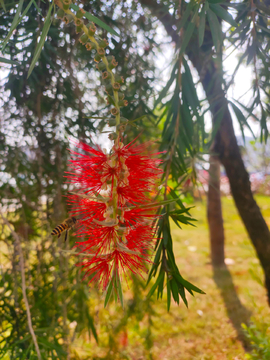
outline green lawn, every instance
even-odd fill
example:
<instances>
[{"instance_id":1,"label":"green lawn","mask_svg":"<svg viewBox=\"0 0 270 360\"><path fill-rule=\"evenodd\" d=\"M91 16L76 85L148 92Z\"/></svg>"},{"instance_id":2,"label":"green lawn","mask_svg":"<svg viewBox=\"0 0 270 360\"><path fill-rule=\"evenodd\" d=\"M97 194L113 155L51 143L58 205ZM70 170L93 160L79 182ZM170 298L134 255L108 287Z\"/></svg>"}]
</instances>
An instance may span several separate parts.
<instances>
[{"instance_id":1,"label":"green lawn","mask_svg":"<svg viewBox=\"0 0 270 360\"><path fill-rule=\"evenodd\" d=\"M173 233L175 254L182 276L205 291L207 295L188 296L189 308L185 307L183 303L179 306L172 304L170 314L166 309L166 293L163 299L158 301L154 298L150 305L156 314L149 316L138 310L148 306L146 301L138 299L135 303L136 311L130 306L131 288L125 290L126 308L124 312L120 307L110 304L108 309L103 310L103 299L98 296L96 292L90 305L96 310L95 318L100 340L98 347L93 340L85 336L75 340L73 347L74 352L79 353L79 358L90 359L96 356L115 359L136 359L189 360L196 359L200 360L245 359L243 344L239 338L243 339L241 332L241 323L249 319L257 323L270 323L270 314L265 291L260 283L263 279L262 272L252 246L235 208L231 198L223 198L223 210L226 241L226 258L231 259L231 263L228 267L229 272L221 271L217 273L214 281L212 268L210 264L208 232L206 217L206 201L194 203L195 207L192 211L192 216L198 219L196 228L187 225L181 230L173 226ZM270 226L270 198L259 196L257 200L265 218ZM111 353L107 353L110 347ZM108 331L111 335L109 340Z\"/></svg>"}]
</instances>

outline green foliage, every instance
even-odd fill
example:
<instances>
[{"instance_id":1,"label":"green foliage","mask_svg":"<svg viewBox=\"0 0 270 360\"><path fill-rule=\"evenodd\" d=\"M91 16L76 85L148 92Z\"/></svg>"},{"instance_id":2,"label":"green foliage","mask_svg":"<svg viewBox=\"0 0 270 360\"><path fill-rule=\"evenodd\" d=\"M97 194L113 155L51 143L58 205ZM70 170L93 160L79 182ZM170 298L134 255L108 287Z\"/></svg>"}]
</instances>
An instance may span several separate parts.
<instances>
[{"instance_id":1,"label":"green foliage","mask_svg":"<svg viewBox=\"0 0 270 360\"><path fill-rule=\"evenodd\" d=\"M256 359L261 360L266 360L270 358L270 346L269 325L267 324L262 324L258 325L254 323L253 323L249 326L242 324L242 326L245 334L249 340L251 345L252 349L251 353L245 355L246 360L247 359L254 360Z\"/></svg>"},{"instance_id":2,"label":"green foliage","mask_svg":"<svg viewBox=\"0 0 270 360\"><path fill-rule=\"evenodd\" d=\"M1 0L1 48L4 58L0 59L6 66L5 78L1 86L2 102L0 141L1 169L0 196L4 211L22 242L26 262L27 294L29 298L34 325L43 358L67 358L70 338L84 336L88 332L98 341L98 326L92 305L92 294L74 266L74 259L66 258L59 243L47 235L53 226L66 217L67 210L63 196L69 191L64 176L68 168L68 136L74 136L84 141L103 129L106 123L104 116L106 107L99 93L101 86L93 58L83 45L77 44L74 26L63 26L53 16L52 1L9 1ZM149 298L155 291L162 298L164 289L167 294L167 310L174 301L178 304L181 298L187 306L186 293L204 293L181 276L175 258L171 225L193 224L194 220L179 199L184 184L190 179L193 185L197 180L197 163L203 160L219 127L219 120L211 135L206 133L204 115L219 100L200 99L196 76L188 58L191 51L202 51L202 74L213 58L222 73L220 52L228 42L233 50L244 49L232 78L223 80L224 92L230 87L241 64L248 63L254 67L253 95L247 106L238 99L231 99L232 107L242 129L249 126L248 119L253 118L261 127L261 140L266 141L268 136L267 119L270 113L269 98L269 18L259 1L251 10L249 2L227 3L221 0L210 0L200 4L196 1L176 2L171 0L162 2L162 12L171 19L170 27L182 36L176 47L175 58L168 81L156 98L154 111L152 98L156 93L154 86L156 81L155 56L169 39L158 36L160 26L148 8L143 8L138 1L120 1L116 2L94 1L84 2L87 16L101 27L99 34L101 38L108 37L114 55L126 82L126 98L130 105L123 110L123 116L134 121L128 130L127 141L140 134L138 141L156 138L163 152L164 175L163 182L167 199L174 200L176 204L165 204L160 215L154 261L148 277L155 280L146 299L144 284L137 279L132 279L132 299L126 305L121 319L104 321L110 340L105 358L127 355L120 350L116 338L126 327L130 318L140 320L147 317L148 324L144 336L148 357L151 358L152 337L153 298ZM2 332L0 354L12 358L34 358L35 350L27 325L25 308L21 291L21 282L14 240L5 229L0 240L4 248L4 266L1 270L1 293L0 326ZM247 329L251 337L257 336L268 346L264 332L257 333ZM223 34L222 21L226 22L228 30ZM75 329L68 326L76 321ZM122 300L122 292L116 296ZM219 116L224 115L221 107Z\"/></svg>"},{"instance_id":3,"label":"green foliage","mask_svg":"<svg viewBox=\"0 0 270 360\"><path fill-rule=\"evenodd\" d=\"M180 224L186 224L193 225L192 223L196 219L191 218L189 212L190 208L185 208L180 199L176 195L172 189L170 195L176 202L180 209L170 209L169 204L160 212L160 216L158 224L157 241L155 247L155 256L152 267L149 273L148 282L158 274L156 281L148 293L148 297L150 298L157 289L157 298L162 298L165 278L166 276L167 288L167 309L170 310L171 296L178 305L179 303L179 294L186 306L188 306L185 294L185 289L193 296L193 291L204 294L204 292L184 279L181 275L175 261L171 231L170 220L173 220L176 225L181 228Z\"/></svg>"}]
</instances>

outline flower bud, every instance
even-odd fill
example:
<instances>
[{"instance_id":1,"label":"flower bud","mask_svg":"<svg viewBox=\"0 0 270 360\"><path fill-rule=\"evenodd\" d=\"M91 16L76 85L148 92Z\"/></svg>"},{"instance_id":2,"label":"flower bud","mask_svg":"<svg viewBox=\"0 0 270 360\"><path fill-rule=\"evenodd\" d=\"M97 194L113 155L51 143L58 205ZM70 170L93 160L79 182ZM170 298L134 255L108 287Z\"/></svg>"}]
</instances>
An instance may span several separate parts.
<instances>
[{"instance_id":1,"label":"flower bud","mask_svg":"<svg viewBox=\"0 0 270 360\"><path fill-rule=\"evenodd\" d=\"M72 22L74 20L72 15L70 14L66 14L63 19L66 24L68 24Z\"/></svg>"},{"instance_id":2,"label":"flower bud","mask_svg":"<svg viewBox=\"0 0 270 360\"><path fill-rule=\"evenodd\" d=\"M57 18L62 19L64 18L65 14L64 10L62 9L58 9L57 14Z\"/></svg>"},{"instance_id":3,"label":"flower bud","mask_svg":"<svg viewBox=\"0 0 270 360\"><path fill-rule=\"evenodd\" d=\"M115 68L118 64L118 62L116 61L114 57L113 58L111 62L109 62L109 69L111 69L111 70Z\"/></svg>"},{"instance_id":4,"label":"flower bud","mask_svg":"<svg viewBox=\"0 0 270 360\"><path fill-rule=\"evenodd\" d=\"M124 132L126 127L125 124L118 124L116 128L119 132Z\"/></svg>"},{"instance_id":5,"label":"flower bud","mask_svg":"<svg viewBox=\"0 0 270 360\"><path fill-rule=\"evenodd\" d=\"M82 29L82 27L80 27L76 26L76 34L77 34L81 33Z\"/></svg>"},{"instance_id":6,"label":"flower bud","mask_svg":"<svg viewBox=\"0 0 270 360\"><path fill-rule=\"evenodd\" d=\"M72 0L62 0L63 5L63 9L66 10L68 10L72 2Z\"/></svg>"},{"instance_id":7,"label":"flower bud","mask_svg":"<svg viewBox=\"0 0 270 360\"><path fill-rule=\"evenodd\" d=\"M88 35L86 35L85 33L81 35L80 40L79 38L80 43L85 44L86 44L86 43L88 40Z\"/></svg>"},{"instance_id":8,"label":"flower bud","mask_svg":"<svg viewBox=\"0 0 270 360\"><path fill-rule=\"evenodd\" d=\"M119 100L123 100L125 96L125 94L121 92L118 92L118 96Z\"/></svg>"},{"instance_id":9,"label":"flower bud","mask_svg":"<svg viewBox=\"0 0 270 360\"><path fill-rule=\"evenodd\" d=\"M121 117L120 118L120 123L123 124L127 124L129 120L127 118Z\"/></svg>"},{"instance_id":10,"label":"flower bud","mask_svg":"<svg viewBox=\"0 0 270 360\"><path fill-rule=\"evenodd\" d=\"M76 16L78 18L82 18L85 13L85 10L81 8L77 11Z\"/></svg>"},{"instance_id":11,"label":"flower bud","mask_svg":"<svg viewBox=\"0 0 270 360\"><path fill-rule=\"evenodd\" d=\"M124 79L123 76L116 75L115 78L115 82L119 82L117 83L122 84L124 83Z\"/></svg>"},{"instance_id":12,"label":"flower bud","mask_svg":"<svg viewBox=\"0 0 270 360\"><path fill-rule=\"evenodd\" d=\"M101 58L99 54L96 54L94 58L95 63L96 62L100 62Z\"/></svg>"},{"instance_id":13,"label":"flower bud","mask_svg":"<svg viewBox=\"0 0 270 360\"><path fill-rule=\"evenodd\" d=\"M96 44L92 42L88 41L85 45L85 46L87 50L88 51L92 51L90 50L96 49Z\"/></svg>"},{"instance_id":14,"label":"flower bud","mask_svg":"<svg viewBox=\"0 0 270 360\"><path fill-rule=\"evenodd\" d=\"M113 98L112 98L109 94L107 98L106 98L108 106L109 105L114 105L115 107L115 103Z\"/></svg>"},{"instance_id":15,"label":"flower bud","mask_svg":"<svg viewBox=\"0 0 270 360\"><path fill-rule=\"evenodd\" d=\"M101 56L99 57L104 57L105 55L105 50L102 48L98 48L97 52L98 54L99 55Z\"/></svg>"},{"instance_id":16,"label":"flower bud","mask_svg":"<svg viewBox=\"0 0 270 360\"><path fill-rule=\"evenodd\" d=\"M110 126L111 127L116 125L116 120L114 119L109 119L107 122L108 126Z\"/></svg>"},{"instance_id":17,"label":"flower bud","mask_svg":"<svg viewBox=\"0 0 270 360\"><path fill-rule=\"evenodd\" d=\"M115 82L114 84L113 82L113 86L112 84L114 91L118 91L120 88L120 84Z\"/></svg>"},{"instance_id":18,"label":"flower bud","mask_svg":"<svg viewBox=\"0 0 270 360\"><path fill-rule=\"evenodd\" d=\"M113 89L111 84L110 83L106 85L105 88L106 93L112 93Z\"/></svg>"},{"instance_id":19,"label":"flower bud","mask_svg":"<svg viewBox=\"0 0 270 360\"><path fill-rule=\"evenodd\" d=\"M128 101L126 100L120 100L118 104L119 104L120 107L127 106L128 105Z\"/></svg>"},{"instance_id":20,"label":"flower bud","mask_svg":"<svg viewBox=\"0 0 270 360\"><path fill-rule=\"evenodd\" d=\"M108 136L109 139L112 140L116 140L117 138L117 134L115 133L110 133Z\"/></svg>"},{"instance_id":21,"label":"flower bud","mask_svg":"<svg viewBox=\"0 0 270 360\"><path fill-rule=\"evenodd\" d=\"M112 108L111 110L111 114L114 116L118 115L119 114L119 110L116 108Z\"/></svg>"},{"instance_id":22,"label":"flower bud","mask_svg":"<svg viewBox=\"0 0 270 360\"><path fill-rule=\"evenodd\" d=\"M96 31L96 27L94 23L91 23L87 25L88 29L88 32L90 36L94 36L94 35Z\"/></svg>"},{"instance_id":23,"label":"flower bud","mask_svg":"<svg viewBox=\"0 0 270 360\"><path fill-rule=\"evenodd\" d=\"M81 19L77 18L75 18L74 22L76 26L82 28L83 24L83 21Z\"/></svg>"},{"instance_id":24,"label":"flower bud","mask_svg":"<svg viewBox=\"0 0 270 360\"><path fill-rule=\"evenodd\" d=\"M99 43L98 43L101 48L104 48L108 46L109 44L107 40L105 39L101 40L100 39Z\"/></svg>"},{"instance_id":25,"label":"flower bud","mask_svg":"<svg viewBox=\"0 0 270 360\"><path fill-rule=\"evenodd\" d=\"M114 56L110 55L107 56L108 63L110 63L114 58Z\"/></svg>"},{"instance_id":26,"label":"flower bud","mask_svg":"<svg viewBox=\"0 0 270 360\"><path fill-rule=\"evenodd\" d=\"M97 67L98 70L102 71L106 69L106 65L102 62L98 64Z\"/></svg>"},{"instance_id":27,"label":"flower bud","mask_svg":"<svg viewBox=\"0 0 270 360\"><path fill-rule=\"evenodd\" d=\"M102 74L102 79L105 80L110 80L111 78L111 73L110 73L106 71L105 70Z\"/></svg>"}]
</instances>

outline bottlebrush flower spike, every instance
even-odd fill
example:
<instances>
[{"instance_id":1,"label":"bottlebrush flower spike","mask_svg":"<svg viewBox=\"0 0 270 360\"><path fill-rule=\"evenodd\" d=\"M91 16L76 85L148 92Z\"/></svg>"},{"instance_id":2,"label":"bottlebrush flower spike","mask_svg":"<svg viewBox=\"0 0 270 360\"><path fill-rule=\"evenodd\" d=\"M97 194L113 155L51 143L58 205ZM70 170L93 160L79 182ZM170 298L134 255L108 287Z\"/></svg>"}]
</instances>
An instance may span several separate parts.
<instances>
[{"instance_id":1,"label":"bottlebrush flower spike","mask_svg":"<svg viewBox=\"0 0 270 360\"><path fill-rule=\"evenodd\" d=\"M149 155L147 149L150 144L138 145L131 143L125 146L121 141L127 125L137 120L129 121L121 115L121 107L129 105L121 88L124 78L116 74L116 68L118 64L114 56L108 56L105 48L108 44L107 40L101 40L96 34L97 29L94 23L85 25L84 19L85 13L81 8L75 13L71 0L54 0L55 4L59 6L61 18L72 18L76 27L76 32L81 34L80 41L93 56L101 75L107 98L107 102L110 107L109 126L115 126L115 130L109 134L109 139L115 141L109 155L98 146L92 147L81 142L76 144L79 151L72 151L71 170L68 177L77 190L67 197L72 207L71 213L77 218L80 225L76 235L86 240L78 241L76 245L84 258L80 265L85 269L85 276L90 276L90 281L97 281L104 289L107 287L106 305L112 291L115 290L118 297L122 301L120 274L126 275L127 270L140 274L146 270L145 264L150 261L150 252L152 248L154 233L154 226L156 218L157 204L149 205L157 187L161 172L158 168L160 162L153 153Z\"/></svg>"},{"instance_id":2,"label":"bottlebrush flower spike","mask_svg":"<svg viewBox=\"0 0 270 360\"><path fill-rule=\"evenodd\" d=\"M155 228L154 224L156 219L156 205L144 208L151 201L151 197L156 191L158 181L162 172L158 167L161 161L155 157L155 154L147 155L148 144L138 146L132 143L124 146L121 142L115 144L109 155L99 147L94 148L79 141L76 146L85 152L70 151L73 156L70 164L71 170L68 175L69 181L75 185L76 191L69 195L69 203L72 207L72 215L78 218L80 226L76 235L87 240L77 242L76 245L84 259L80 264L85 271L85 276L90 276L90 281L98 282L105 289L114 278L120 279L119 272L126 276L126 271L130 270L134 273L140 274L146 271L146 265L150 260Z\"/></svg>"}]
</instances>

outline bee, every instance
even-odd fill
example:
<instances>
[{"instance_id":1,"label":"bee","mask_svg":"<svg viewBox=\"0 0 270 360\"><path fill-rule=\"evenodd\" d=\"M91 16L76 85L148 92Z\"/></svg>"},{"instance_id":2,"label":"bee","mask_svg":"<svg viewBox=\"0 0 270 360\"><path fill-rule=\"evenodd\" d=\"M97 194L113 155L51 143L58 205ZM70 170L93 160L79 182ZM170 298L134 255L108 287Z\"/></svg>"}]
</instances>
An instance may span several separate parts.
<instances>
[{"instance_id":1,"label":"bee","mask_svg":"<svg viewBox=\"0 0 270 360\"><path fill-rule=\"evenodd\" d=\"M73 226L77 223L77 219L74 217L70 217L66 219L62 223L57 226L52 230L51 235L58 235L58 239L61 236L62 232L66 231L65 238L65 242L67 239L68 231L72 229Z\"/></svg>"}]
</instances>

